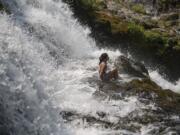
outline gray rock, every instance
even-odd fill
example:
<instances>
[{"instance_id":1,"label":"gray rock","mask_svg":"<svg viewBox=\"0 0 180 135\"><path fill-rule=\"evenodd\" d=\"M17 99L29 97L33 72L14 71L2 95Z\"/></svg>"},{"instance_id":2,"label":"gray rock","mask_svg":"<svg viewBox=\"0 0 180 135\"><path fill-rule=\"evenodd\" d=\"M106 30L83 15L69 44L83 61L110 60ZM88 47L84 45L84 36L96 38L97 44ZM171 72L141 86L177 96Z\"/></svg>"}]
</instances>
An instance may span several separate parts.
<instances>
[{"instance_id":1,"label":"gray rock","mask_svg":"<svg viewBox=\"0 0 180 135\"><path fill-rule=\"evenodd\" d=\"M133 61L133 60L126 58L128 57L121 56L117 58L115 64L116 67L118 68L119 72L128 74L132 76L133 77L148 78L149 78L149 74L148 71L142 63Z\"/></svg>"}]
</instances>

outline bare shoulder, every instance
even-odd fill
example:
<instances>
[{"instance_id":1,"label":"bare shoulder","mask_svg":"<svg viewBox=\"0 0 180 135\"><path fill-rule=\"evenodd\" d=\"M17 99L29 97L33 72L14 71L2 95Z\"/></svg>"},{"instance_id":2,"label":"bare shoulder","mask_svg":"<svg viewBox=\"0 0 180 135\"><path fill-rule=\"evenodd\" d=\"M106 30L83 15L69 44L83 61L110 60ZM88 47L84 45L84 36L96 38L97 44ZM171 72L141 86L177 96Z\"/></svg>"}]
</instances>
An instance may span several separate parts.
<instances>
[{"instance_id":1,"label":"bare shoulder","mask_svg":"<svg viewBox=\"0 0 180 135\"><path fill-rule=\"evenodd\" d=\"M101 66L105 66L106 64L107 63L103 62L99 65Z\"/></svg>"},{"instance_id":2,"label":"bare shoulder","mask_svg":"<svg viewBox=\"0 0 180 135\"><path fill-rule=\"evenodd\" d=\"M104 63L103 61L99 66L100 68L104 68L106 65L105 61Z\"/></svg>"}]
</instances>

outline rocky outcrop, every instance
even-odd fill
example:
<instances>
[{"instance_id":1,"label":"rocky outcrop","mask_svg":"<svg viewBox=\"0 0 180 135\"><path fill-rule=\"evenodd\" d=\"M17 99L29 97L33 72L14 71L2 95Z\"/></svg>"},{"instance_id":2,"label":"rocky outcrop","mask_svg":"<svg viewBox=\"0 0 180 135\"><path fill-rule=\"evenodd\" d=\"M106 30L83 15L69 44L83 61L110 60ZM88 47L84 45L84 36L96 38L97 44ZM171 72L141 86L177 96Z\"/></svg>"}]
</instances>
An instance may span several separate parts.
<instances>
[{"instance_id":1,"label":"rocky outcrop","mask_svg":"<svg viewBox=\"0 0 180 135\"><path fill-rule=\"evenodd\" d=\"M171 112L177 114L180 112L180 94L176 93L171 90L161 88L159 85L152 81L149 75L148 71L142 63L137 62L125 57L126 56L120 56L116 59L115 64L115 66L118 70L120 74L125 74L123 73L130 75L129 78L136 78L134 79L129 79L132 81L123 81L125 80L117 81L102 82L98 80L97 81L97 77L94 77L87 80L90 84L94 84L93 88L98 86L98 91L106 93L108 97L118 100L120 100L126 97L133 96L137 96L141 102L148 103L153 102L164 111L169 112ZM97 94L98 92L95 95Z\"/></svg>"},{"instance_id":2,"label":"rocky outcrop","mask_svg":"<svg viewBox=\"0 0 180 135\"><path fill-rule=\"evenodd\" d=\"M149 78L149 74L148 71L142 63L133 61L134 60L128 59L129 58L123 56L119 56L116 60L115 63L115 67L121 72L119 73L124 73L132 76L133 77L148 78Z\"/></svg>"},{"instance_id":3,"label":"rocky outcrop","mask_svg":"<svg viewBox=\"0 0 180 135\"><path fill-rule=\"evenodd\" d=\"M180 121L179 115L180 111L180 94L175 93L169 90L164 90L160 87L154 82L149 79L143 79L141 80L135 79L129 82L119 83L121 82L111 82L105 83L98 81L96 81L94 77L89 83L96 85L98 89L93 93L94 98L103 102L103 100L114 101L125 101L132 97L137 97L139 102L148 108L141 108L141 112L137 109L122 117L116 115L110 114L105 110L101 112L98 112L91 114L69 110L63 110L60 114L66 123L73 123L77 126L84 122L85 126L91 127L95 126L99 128L112 129L115 131L122 130L126 130L137 133L141 131L142 127L150 125L154 125L158 127L152 129L154 130L149 130L146 134L155 135L163 134L167 134L172 131L175 135L180 133L179 127ZM109 120L109 117L115 117L116 122ZM152 105L155 107L147 107ZM175 119L172 118L175 117ZM116 106L119 107L121 106Z\"/></svg>"},{"instance_id":4,"label":"rocky outcrop","mask_svg":"<svg viewBox=\"0 0 180 135\"><path fill-rule=\"evenodd\" d=\"M123 56L120 56L116 61L117 67L120 71L120 73L131 73L131 75L135 77L139 76L139 79L134 79L128 82L122 80L116 81L102 82L98 80L96 76L92 77L85 81L86 83L88 82L94 87L98 89L93 93L93 97L100 102L106 100L105 102L126 102L131 98L136 97L138 101L138 105L142 104L147 107L142 107L140 110L136 109L124 116L120 116L117 114L110 114L105 110L99 111L92 113L77 112L72 110L65 110L59 113L65 121L65 122L70 123L74 123L77 127L80 123L84 123L85 127L96 127L104 129L112 129L115 131L123 130L127 130L133 133L137 133L141 132L142 126L144 127L150 125L154 125L158 127L152 129L154 130L150 130L146 133L152 135L167 134L171 132L178 134L180 133L179 127L180 121L179 115L180 111L180 94L175 93L170 90L163 89L154 82L148 77L145 78L142 74L148 75L147 69L140 63L138 63ZM116 120L115 122L111 121L110 118L115 118ZM118 103L117 108L122 108ZM124 68L128 68L130 70L124 70ZM172 118L175 117L175 119Z\"/></svg>"},{"instance_id":5,"label":"rocky outcrop","mask_svg":"<svg viewBox=\"0 0 180 135\"><path fill-rule=\"evenodd\" d=\"M142 102L146 104L152 103L153 102L155 103L157 107L159 107L166 113L171 113L178 114L180 111L180 94L175 93L170 90L164 90L154 82L149 79L143 79L141 80L137 79L132 80L132 81L124 83L111 82L107 83L103 83L99 84L99 90L104 92L109 96L112 98L119 99L130 96L138 96L138 99ZM119 95L119 97L114 95L118 93L122 93L117 95Z\"/></svg>"},{"instance_id":6,"label":"rocky outcrop","mask_svg":"<svg viewBox=\"0 0 180 135\"><path fill-rule=\"evenodd\" d=\"M146 79L142 80L134 80L127 84L126 89L127 90L132 92L132 93L136 94L141 98L149 99L154 101L157 105L158 106L165 111L169 112L173 112L175 113L180 112L180 95L171 91L172 90L164 90L155 83L149 79Z\"/></svg>"},{"instance_id":7,"label":"rocky outcrop","mask_svg":"<svg viewBox=\"0 0 180 135\"><path fill-rule=\"evenodd\" d=\"M180 59L180 50L179 27L179 13L178 15L179 8L179 4L177 0L171 0L173 1L165 0L152 0L148 1L140 0L112 0L108 1L98 0L75 0L70 4L74 10L75 14L79 17L82 22L89 25L92 29L92 34L95 38L95 39L101 43L107 42L112 45L122 43L121 48L132 48L132 50L137 50L147 57L156 60L161 64L165 66L168 70L169 75L172 75L172 78L178 78L180 75L179 67L180 69L180 62L177 60ZM177 66L171 66L175 64Z\"/></svg>"}]
</instances>

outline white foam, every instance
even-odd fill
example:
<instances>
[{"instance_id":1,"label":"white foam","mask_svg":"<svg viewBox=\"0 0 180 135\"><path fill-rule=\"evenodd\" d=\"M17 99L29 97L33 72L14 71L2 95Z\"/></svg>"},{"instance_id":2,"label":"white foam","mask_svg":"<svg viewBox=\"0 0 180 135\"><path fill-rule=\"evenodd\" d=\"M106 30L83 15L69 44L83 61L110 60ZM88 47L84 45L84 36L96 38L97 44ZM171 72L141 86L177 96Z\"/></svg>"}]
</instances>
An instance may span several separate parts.
<instances>
[{"instance_id":1,"label":"white foam","mask_svg":"<svg viewBox=\"0 0 180 135\"><path fill-rule=\"evenodd\" d=\"M178 93L180 93L180 80L179 80L176 82L174 84L168 81L161 76L158 72L159 71L150 71L150 76L153 81L154 81L160 86L165 89L169 89L174 91Z\"/></svg>"},{"instance_id":2,"label":"white foam","mask_svg":"<svg viewBox=\"0 0 180 135\"><path fill-rule=\"evenodd\" d=\"M88 129L78 129L75 131L75 135L121 135L125 134L132 135L137 135L139 134L135 133L125 130L112 130L114 131L106 129L102 130L100 129L98 130L94 128L90 128Z\"/></svg>"}]
</instances>

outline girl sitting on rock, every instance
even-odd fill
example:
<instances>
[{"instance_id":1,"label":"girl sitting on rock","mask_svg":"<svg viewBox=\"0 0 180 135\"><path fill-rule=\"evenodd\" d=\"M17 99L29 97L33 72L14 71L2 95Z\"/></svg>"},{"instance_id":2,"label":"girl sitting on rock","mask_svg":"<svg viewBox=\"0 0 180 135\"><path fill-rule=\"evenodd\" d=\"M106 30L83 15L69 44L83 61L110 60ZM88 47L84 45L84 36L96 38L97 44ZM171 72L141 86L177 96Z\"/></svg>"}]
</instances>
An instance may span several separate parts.
<instances>
[{"instance_id":1,"label":"girl sitting on rock","mask_svg":"<svg viewBox=\"0 0 180 135\"><path fill-rule=\"evenodd\" d=\"M109 81L113 79L115 80L118 79L118 70L117 69L113 69L112 71L107 72L107 62L109 59L109 57L107 53L105 53L101 54L101 56L99 58L99 62L100 60L99 65L99 76L102 81Z\"/></svg>"}]
</instances>

